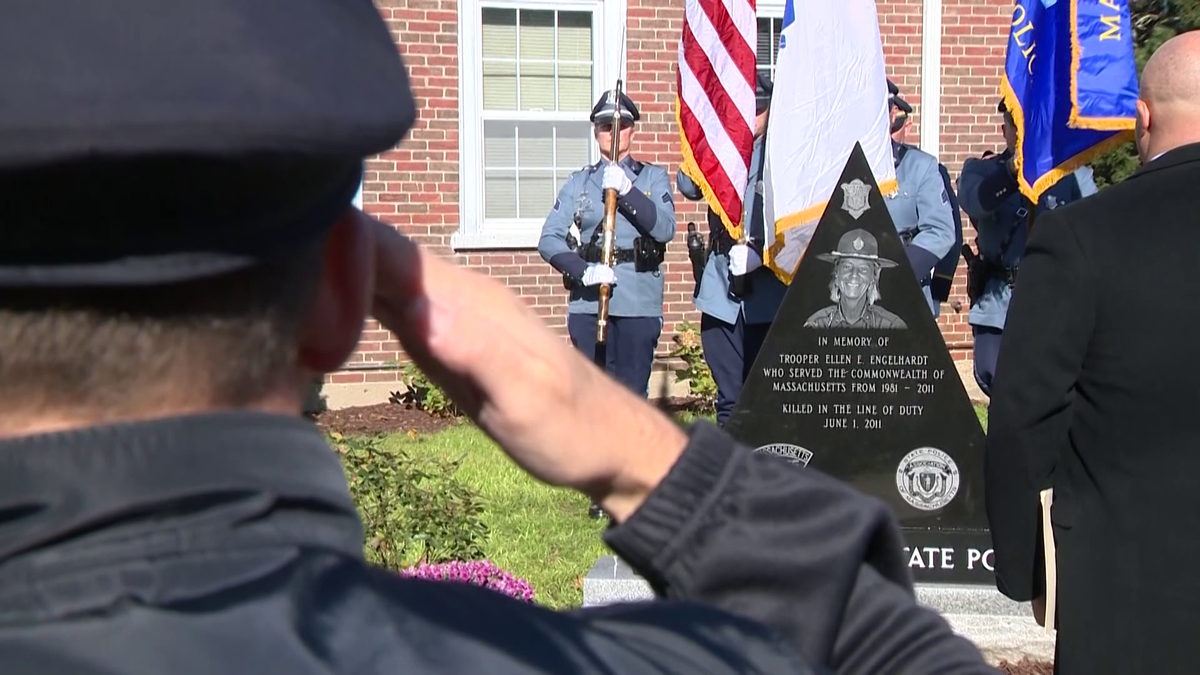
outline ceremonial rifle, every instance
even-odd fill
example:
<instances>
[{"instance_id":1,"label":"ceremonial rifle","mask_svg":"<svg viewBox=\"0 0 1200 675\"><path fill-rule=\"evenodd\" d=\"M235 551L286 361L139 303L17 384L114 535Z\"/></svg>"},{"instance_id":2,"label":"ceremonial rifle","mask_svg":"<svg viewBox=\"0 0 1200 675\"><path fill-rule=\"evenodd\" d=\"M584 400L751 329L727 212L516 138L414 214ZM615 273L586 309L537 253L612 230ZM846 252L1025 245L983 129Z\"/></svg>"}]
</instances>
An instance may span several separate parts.
<instances>
[{"instance_id":1,"label":"ceremonial rifle","mask_svg":"<svg viewBox=\"0 0 1200 675\"><path fill-rule=\"evenodd\" d=\"M602 229L601 263L614 271L616 214L618 197L617 190L613 188L605 189L605 214ZM613 110L610 150L610 162L617 164L620 145L622 80L618 77L612 94ZM608 330L609 301L612 293L612 286L606 283L600 285L597 322L596 344L605 344Z\"/></svg>"}]
</instances>

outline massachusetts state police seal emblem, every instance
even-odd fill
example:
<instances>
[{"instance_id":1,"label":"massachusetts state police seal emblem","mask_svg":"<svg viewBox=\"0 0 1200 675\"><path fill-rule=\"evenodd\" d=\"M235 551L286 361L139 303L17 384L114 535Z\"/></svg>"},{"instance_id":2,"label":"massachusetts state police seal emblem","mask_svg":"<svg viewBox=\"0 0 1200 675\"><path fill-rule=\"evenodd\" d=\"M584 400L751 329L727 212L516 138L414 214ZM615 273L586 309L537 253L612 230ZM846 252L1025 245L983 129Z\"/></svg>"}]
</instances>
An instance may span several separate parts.
<instances>
[{"instance_id":1,"label":"massachusetts state police seal emblem","mask_svg":"<svg viewBox=\"0 0 1200 675\"><path fill-rule=\"evenodd\" d=\"M850 182L841 185L843 192L843 203L842 208L848 212L853 218L857 219L870 208L869 203L870 186L857 178Z\"/></svg>"},{"instance_id":2,"label":"massachusetts state police seal emblem","mask_svg":"<svg viewBox=\"0 0 1200 675\"><path fill-rule=\"evenodd\" d=\"M754 451L763 453L772 454L783 458L794 464L798 464L802 466L807 466L813 455L812 452L802 447L785 443L774 443L759 447Z\"/></svg>"},{"instance_id":3,"label":"massachusetts state police seal emblem","mask_svg":"<svg viewBox=\"0 0 1200 675\"><path fill-rule=\"evenodd\" d=\"M932 447L921 447L910 452L901 460L896 473L896 483L899 493L907 503L915 508L928 511L940 509L950 502L957 493L960 480L960 473L953 459L944 452Z\"/></svg>"}]
</instances>

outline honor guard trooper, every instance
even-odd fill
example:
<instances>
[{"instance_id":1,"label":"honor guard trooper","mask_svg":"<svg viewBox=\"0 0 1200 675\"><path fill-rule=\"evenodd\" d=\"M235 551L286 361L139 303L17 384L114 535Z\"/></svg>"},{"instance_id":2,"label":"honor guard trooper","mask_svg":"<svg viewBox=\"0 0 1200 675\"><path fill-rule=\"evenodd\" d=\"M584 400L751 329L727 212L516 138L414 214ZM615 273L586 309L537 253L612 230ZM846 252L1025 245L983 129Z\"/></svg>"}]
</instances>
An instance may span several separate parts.
<instances>
[{"instance_id":1,"label":"honor guard trooper","mask_svg":"<svg viewBox=\"0 0 1200 675\"><path fill-rule=\"evenodd\" d=\"M999 154L988 152L981 157L966 159L959 177L959 194L962 206L976 228L978 253L963 246L968 262L968 294L971 305L968 319L974 338L974 375L982 391L989 395L997 360L1007 312L1020 261L1024 253L1028 231L1038 210L1055 208L1097 192L1090 167L1084 166L1067 175L1042 194L1036 207L1019 191L1015 163L1018 130L1012 117L1002 100L997 109L1003 116L1002 128L1007 148Z\"/></svg>"},{"instance_id":2,"label":"honor guard trooper","mask_svg":"<svg viewBox=\"0 0 1200 675\"><path fill-rule=\"evenodd\" d=\"M766 131L773 85L769 78L760 73L757 79L755 136L747 183L743 191L743 222L748 231L747 244L738 244L728 232L718 215L710 208L707 213L709 232L708 254L698 284L694 303L701 312L701 336L704 356L718 388L717 423L723 426L737 402L741 389L785 294L786 287L763 262L762 251L765 234L762 173L766 148ZM677 184L681 193L689 200L703 200L702 190L681 169L677 174ZM732 276L746 276L745 292L739 296L731 292Z\"/></svg>"},{"instance_id":3,"label":"honor guard trooper","mask_svg":"<svg viewBox=\"0 0 1200 675\"><path fill-rule=\"evenodd\" d=\"M948 196L954 225L955 240L949 252L935 265L930 284L930 293L934 302L932 306L935 319L940 313L940 303L946 302L949 298L960 257L963 240L960 207L952 181L944 164L938 162L938 169ZM914 109L900 95L898 87L889 80L888 84L891 97L892 124L891 129L893 141L909 146L907 135L911 128L911 115Z\"/></svg>"},{"instance_id":4,"label":"honor guard trooper","mask_svg":"<svg viewBox=\"0 0 1200 675\"><path fill-rule=\"evenodd\" d=\"M935 266L950 252L955 242L955 228L949 188L944 183L937 159L932 155L893 138L892 143L898 190L886 200L890 215L905 246L908 259L934 316L939 314L939 303L933 299L930 287ZM890 109L894 132L904 128L907 117L896 104L896 87L889 79ZM905 118L896 126L898 118Z\"/></svg>"},{"instance_id":5,"label":"honor guard trooper","mask_svg":"<svg viewBox=\"0 0 1200 675\"><path fill-rule=\"evenodd\" d=\"M633 101L623 93L616 102L609 90L595 105L590 115L602 160L571 174L562 187L543 226L538 248L541 257L562 274L569 289L568 332L573 345L635 393L646 397L655 351L663 325L664 280L662 266L666 246L677 232L674 199L668 174L663 168L635 160L630 154L634 128L641 115ZM615 264L612 269L601 264L606 189L613 188L618 192L615 232ZM600 284L612 284L609 311L609 329L606 348L597 350L596 334ZM610 157L612 133L619 134L619 157ZM620 105L620 128L613 129L613 114L615 105Z\"/></svg>"}]
</instances>

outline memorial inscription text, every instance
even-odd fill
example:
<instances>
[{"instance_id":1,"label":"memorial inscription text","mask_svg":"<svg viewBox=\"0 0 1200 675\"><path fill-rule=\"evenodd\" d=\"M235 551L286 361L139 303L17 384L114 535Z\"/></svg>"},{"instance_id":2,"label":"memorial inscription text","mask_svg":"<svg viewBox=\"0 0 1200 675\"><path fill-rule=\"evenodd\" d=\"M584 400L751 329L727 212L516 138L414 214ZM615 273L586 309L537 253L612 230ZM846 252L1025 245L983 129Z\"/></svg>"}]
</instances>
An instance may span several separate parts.
<instances>
[{"instance_id":1,"label":"memorial inscription text","mask_svg":"<svg viewBox=\"0 0 1200 675\"><path fill-rule=\"evenodd\" d=\"M772 392L795 395L780 403L784 415L814 415L820 419L819 428L864 431L887 431L889 420L900 417L922 417L925 409L924 400L935 395L947 376L945 368L932 367L930 354L903 353L892 346L896 343L890 336L836 336L822 335L816 338L820 353L780 353L776 364L767 363L761 367Z\"/></svg>"}]
</instances>

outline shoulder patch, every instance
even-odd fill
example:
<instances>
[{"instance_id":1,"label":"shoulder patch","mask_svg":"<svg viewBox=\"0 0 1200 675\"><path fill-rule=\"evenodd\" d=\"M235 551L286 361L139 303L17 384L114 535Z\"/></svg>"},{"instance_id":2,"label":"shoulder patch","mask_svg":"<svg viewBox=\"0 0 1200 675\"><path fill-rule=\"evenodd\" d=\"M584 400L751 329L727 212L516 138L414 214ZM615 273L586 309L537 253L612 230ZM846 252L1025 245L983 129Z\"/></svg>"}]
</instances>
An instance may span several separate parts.
<instances>
[{"instance_id":1,"label":"shoulder patch","mask_svg":"<svg viewBox=\"0 0 1200 675\"><path fill-rule=\"evenodd\" d=\"M553 206L552 211L558 211L560 208L561 204L561 200L556 198L556 199Z\"/></svg>"},{"instance_id":2,"label":"shoulder patch","mask_svg":"<svg viewBox=\"0 0 1200 675\"><path fill-rule=\"evenodd\" d=\"M941 199L942 203L948 203L949 199L947 190L944 187L941 194Z\"/></svg>"},{"instance_id":3,"label":"shoulder patch","mask_svg":"<svg viewBox=\"0 0 1200 675\"><path fill-rule=\"evenodd\" d=\"M668 204L672 202L672 197L670 193L664 192L662 195L661 200L664 204Z\"/></svg>"}]
</instances>

